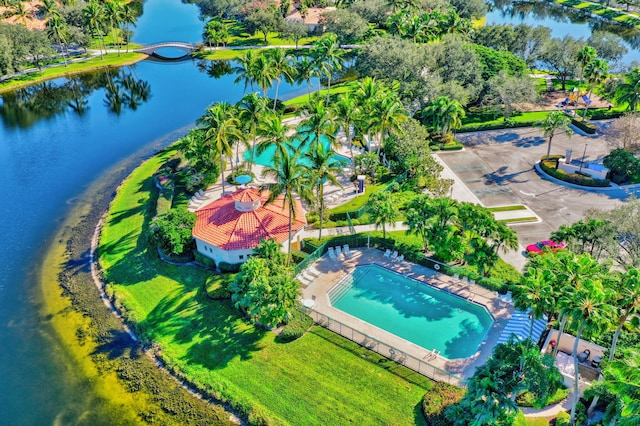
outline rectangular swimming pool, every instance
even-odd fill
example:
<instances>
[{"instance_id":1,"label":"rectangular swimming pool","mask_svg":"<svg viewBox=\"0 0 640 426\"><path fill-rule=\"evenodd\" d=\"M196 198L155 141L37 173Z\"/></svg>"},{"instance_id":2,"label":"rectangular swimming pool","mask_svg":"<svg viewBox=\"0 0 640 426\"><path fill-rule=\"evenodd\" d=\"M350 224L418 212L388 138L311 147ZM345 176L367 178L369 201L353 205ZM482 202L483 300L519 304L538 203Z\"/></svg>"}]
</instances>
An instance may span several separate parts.
<instances>
[{"instance_id":1,"label":"rectangular swimming pool","mask_svg":"<svg viewBox=\"0 0 640 426\"><path fill-rule=\"evenodd\" d=\"M328 293L330 301L333 307L411 342L428 350L436 349L440 351L441 355L449 359L466 358L475 354L495 321L484 307L467 301L459 297L406 277L377 265L358 266Z\"/></svg>"}]
</instances>

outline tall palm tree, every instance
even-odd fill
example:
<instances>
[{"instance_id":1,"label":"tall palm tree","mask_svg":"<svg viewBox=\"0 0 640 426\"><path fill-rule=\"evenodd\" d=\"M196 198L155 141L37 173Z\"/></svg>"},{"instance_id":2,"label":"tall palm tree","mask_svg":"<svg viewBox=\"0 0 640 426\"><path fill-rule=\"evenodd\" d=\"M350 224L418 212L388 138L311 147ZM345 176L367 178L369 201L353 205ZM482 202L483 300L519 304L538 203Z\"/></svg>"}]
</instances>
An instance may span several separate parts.
<instances>
[{"instance_id":1,"label":"tall palm tree","mask_svg":"<svg viewBox=\"0 0 640 426\"><path fill-rule=\"evenodd\" d=\"M312 100L311 99L311 79L317 75L316 63L308 57L305 56L295 62L295 80L299 83L306 82L307 86L308 97L308 101Z\"/></svg>"},{"instance_id":2,"label":"tall palm tree","mask_svg":"<svg viewBox=\"0 0 640 426\"><path fill-rule=\"evenodd\" d=\"M337 35L333 34L327 34L315 42L313 53L317 68L324 74L327 79L327 97L326 99L327 105L330 101L330 95L332 78L334 73L342 69L344 58L344 52L339 45Z\"/></svg>"},{"instance_id":3,"label":"tall palm tree","mask_svg":"<svg viewBox=\"0 0 640 426\"><path fill-rule=\"evenodd\" d=\"M593 47L589 46L585 46L577 53L576 58L580 66L581 72L581 80L583 80L585 75L585 69L589 63L597 58L597 51Z\"/></svg>"},{"instance_id":4,"label":"tall palm tree","mask_svg":"<svg viewBox=\"0 0 640 426\"><path fill-rule=\"evenodd\" d=\"M631 426L640 424L640 350L634 349L630 349L625 352L624 356L619 359L607 364L603 372L605 384L610 391L618 396L621 406L617 418L608 424L616 424L616 420L620 425Z\"/></svg>"},{"instance_id":5,"label":"tall palm tree","mask_svg":"<svg viewBox=\"0 0 640 426\"><path fill-rule=\"evenodd\" d=\"M304 155L309 161L309 173L313 177L312 181L316 189L316 200L320 209L320 218L318 239L322 239L322 234L325 202L324 201L324 185L328 182L342 188L342 186L335 176L339 173L346 164L341 160L337 158L334 151L320 143L314 145L311 150Z\"/></svg>"},{"instance_id":6,"label":"tall palm tree","mask_svg":"<svg viewBox=\"0 0 640 426\"><path fill-rule=\"evenodd\" d=\"M47 34L49 38L56 41L61 45L62 49L62 54L65 66L68 66L67 57L67 40L69 36L69 31L68 26L64 20L62 19L60 15L52 14L49 18L46 24L46 28Z\"/></svg>"},{"instance_id":7,"label":"tall palm tree","mask_svg":"<svg viewBox=\"0 0 640 426\"><path fill-rule=\"evenodd\" d=\"M84 19L90 31L93 36L98 36L100 41L100 54L102 60L103 58L103 47L106 52L103 29L105 17L105 12L101 3L96 0L92 0L87 4L83 10Z\"/></svg>"},{"instance_id":8,"label":"tall palm tree","mask_svg":"<svg viewBox=\"0 0 640 426\"><path fill-rule=\"evenodd\" d=\"M39 12L44 18L48 18L56 16L60 17L60 12L55 0L42 0L41 4L37 6Z\"/></svg>"},{"instance_id":9,"label":"tall palm tree","mask_svg":"<svg viewBox=\"0 0 640 426\"><path fill-rule=\"evenodd\" d=\"M31 12L25 7L25 3L21 2L23 1L18 1L17 3L16 1L14 8L13 15L16 16L19 21L21 21L24 26L26 26L26 22L27 18L31 16Z\"/></svg>"},{"instance_id":10,"label":"tall palm tree","mask_svg":"<svg viewBox=\"0 0 640 426\"><path fill-rule=\"evenodd\" d=\"M394 226L398 214L396 205L394 205L391 193L386 191L375 192L370 198L368 210L377 230L379 226L382 226L383 232L383 239L386 239L386 228L387 224Z\"/></svg>"},{"instance_id":11,"label":"tall palm tree","mask_svg":"<svg viewBox=\"0 0 640 426\"><path fill-rule=\"evenodd\" d=\"M432 128L438 135L443 136L447 135L451 130L460 128L461 124L461 120L465 115L464 107L456 100L451 100L445 96L441 96L435 100L428 103L421 113L423 121L429 121Z\"/></svg>"},{"instance_id":12,"label":"tall palm tree","mask_svg":"<svg viewBox=\"0 0 640 426\"><path fill-rule=\"evenodd\" d=\"M579 398L579 373L578 348L581 338L583 332L586 328L593 332L602 331L606 330L606 325L612 319L613 313L613 308L610 303L611 299L609 294L602 284L600 275L585 277L577 291L574 301L574 306L570 313L573 320L577 322L578 326L578 331L574 341L573 352L575 376L574 377L574 395L571 412L571 417L570 424L574 425L576 409Z\"/></svg>"},{"instance_id":13,"label":"tall palm tree","mask_svg":"<svg viewBox=\"0 0 640 426\"><path fill-rule=\"evenodd\" d=\"M356 99L348 92L339 95L337 102L333 104L333 114L336 119L344 130L349 147L352 168L353 166L355 170L355 166L351 130L351 126L357 119L360 112Z\"/></svg>"},{"instance_id":14,"label":"tall palm tree","mask_svg":"<svg viewBox=\"0 0 640 426\"><path fill-rule=\"evenodd\" d=\"M237 112L233 106L225 102L219 102L209 107L203 116L196 121L205 131L205 141L211 150L215 150L219 156L222 184L222 192L225 193L224 160L224 156L231 158L233 154L233 145L243 138L240 121L237 117ZM233 170L233 161L230 162Z\"/></svg>"},{"instance_id":15,"label":"tall palm tree","mask_svg":"<svg viewBox=\"0 0 640 426\"><path fill-rule=\"evenodd\" d=\"M293 150L289 135L290 129L287 125L283 123L282 116L272 111L266 111L261 118L257 128L257 134L263 138L257 145L256 149L258 154L260 155L271 146L275 146L274 159L274 164L278 163Z\"/></svg>"},{"instance_id":16,"label":"tall palm tree","mask_svg":"<svg viewBox=\"0 0 640 426\"><path fill-rule=\"evenodd\" d=\"M624 83L619 84L616 89L616 98L618 102L624 103L628 104L629 109L636 111L640 102L640 68L636 67L624 75Z\"/></svg>"},{"instance_id":17,"label":"tall palm tree","mask_svg":"<svg viewBox=\"0 0 640 426\"><path fill-rule=\"evenodd\" d=\"M237 105L239 112L239 117L243 125L245 125L248 132L248 136L252 139L251 151L250 170L254 164L258 127L260 124L267 109L267 98L261 96L256 93L247 93L243 97Z\"/></svg>"},{"instance_id":18,"label":"tall palm tree","mask_svg":"<svg viewBox=\"0 0 640 426\"><path fill-rule=\"evenodd\" d=\"M613 361L616 349L617 341L624 325L631 317L640 314L640 269L633 267L622 273L617 274L618 279L615 282L615 289L617 293L617 299L614 305L618 308L618 314L616 323L617 327L614 333L609 353L608 362Z\"/></svg>"},{"instance_id":19,"label":"tall palm tree","mask_svg":"<svg viewBox=\"0 0 640 426\"><path fill-rule=\"evenodd\" d=\"M126 36L127 54L129 51L129 47L130 35L129 37L130 30L130 26L136 27L136 15L134 7L132 3L128 2L123 5L121 17L122 23L124 23L124 31Z\"/></svg>"},{"instance_id":20,"label":"tall palm tree","mask_svg":"<svg viewBox=\"0 0 640 426\"><path fill-rule=\"evenodd\" d=\"M260 52L253 62L253 74L257 85L263 89L263 96L267 97L267 91L273 86L273 82L276 78L276 71L273 62L268 54L264 52Z\"/></svg>"},{"instance_id":21,"label":"tall palm tree","mask_svg":"<svg viewBox=\"0 0 640 426\"><path fill-rule=\"evenodd\" d=\"M597 85L602 84L606 81L609 76L609 65L607 61L603 59L597 58L587 64L584 70L584 77L586 81L589 86L587 97L590 98L592 94L593 88ZM584 116L586 117L586 113L588 108L588 103L585 106Z\"/></svg>"},{"instance_id":22,"label":"tall palm tree","mask_svg":"<svg viewBox=\"0 0 640 426\"><path fill-rule=\"evenodd\" d=\"M354 96L359 113L357 115L356 121L359 128L364 132L367 144L367 147L370 151L371 131L379 126L379 117L376 116L376 106L379 100L385 96L387 89L384 84L371 77L366 77L359 81L356 88Z\"/></svg>"},{"instance_id":23,"label":"tall palm tree","mask_svg":"<svg viewBox=\"0 0 640 426\"><path fill-rule=\"evenodd\" d=\"M118 57L120 54L121 43L117 41L118 37L116 30L119 26L120 22L122 22L123 8L122 4L117 0L109 0L105 2L105 13L106 19L111 29L112 37L112 42L117 43Z\"/></svg>"},{"instance_id":24,"label":"tall palm tree","mask_svg":"<svg viewBox=\"0 0 640 426\"><path fill-rule=\"evenodd\" d=\"M322 138L326 138L334 148L338 148L335 135L337 128L334 116L331 109L327 107L324 100L317 97L311 100L303 109L301 112L306 118L297 126L297 135L302 138L302 143L312 149L318 144L322 143Z\"/></svg>"},{"instance_id":25,"label":"tall palm tree","mask_svg":"<svg viewBox=\"0 0 640 426\"><path fill-rule=\"evenodd\" d=\"M383 146L385 141L389 134L397 134L401 133L401 124L408 120L407 113L397 95L397 90L392 89L385 91L384 96L375 104L374 113L375 120L373 121L374 127L377 131L378 135L378 152Z\"/></svg>"},{"instance_id":26,"label":"tall palm tree","mask_svg":"<svg viewBox=\"0 0 640 426\"><path fill-rule=\"evenodd\" d=\"M234 84L241 82L244 82L244 91L246 91L248 84L253 92L253 85L256 81L255 70L255 62L257 55L255 50L249 50L237 57L236 63L237 65L233 67L233 72L237 75Z\"/></svg>"},{"instance_id":27,"label":"tall palm tree","mask_svg":"<svg viewBox=\"0 0 640 426\"><path fill-rule=\"evenodd\" d=\"M571 119L562 111L553 111L548 114L544 121L543 121L537 125L543 129L544 135L548 140L548 145L546 159L549 159L551 150L551 146L553 138L557 132L563 132L570 137L573 133L570 127Z\"/></svg>"},{"instance_id":28,"label":"tall palm tree","mask_svg":"<svg viewBox=\"0 0 640 426\"><path fill-rule=\"evenodd\" d=\"M288 227L289 235L287 265L291 258L292 228L293 220L296 216L295 202L296 198L296 194L303 200L307 201L313 199L312 190L313 185L310 185L308 168L301 164L297 155L292 156L285 150L283 156L280 160L271 167L266 167L263 172L263 176L269 176L275 179L276 183L271 188L271 193L267 202L272 202L281 195L283 196L283 208L288 209Z\"/></svg>"},{"instance_id":29,"label":"tall palm tree","mask_svg":"<svg viewBox=\"0 0 640 426\"><path fill-rule=\"evenodd\" d=\"M282 79L290 83L293 82L294 72L294 68L291 63L289 57L286 53L285 49L281 49L271 49L266 52L271 64L272 72L276 81L276 89L273 106L274 111L276 109L279 87Z\"/></svg>"},{"instance_id":30,"label":"tall palm tree","mask_svg":"<svg viewBox=\"0 0 640 426\"><path fill-rule=\"evenodd\" d=\"M528 267L522 277L519 283L514 286L512 290L512 295L515 308L524 311L531 309L529 337L531 337L534 320L541 318L546 314L550 317L552 313L547 311L549 307L554 305L553 300L553 288L551 284L554 279L551 275L553 271L546 269Z\"/></svg>"}]
</instances>

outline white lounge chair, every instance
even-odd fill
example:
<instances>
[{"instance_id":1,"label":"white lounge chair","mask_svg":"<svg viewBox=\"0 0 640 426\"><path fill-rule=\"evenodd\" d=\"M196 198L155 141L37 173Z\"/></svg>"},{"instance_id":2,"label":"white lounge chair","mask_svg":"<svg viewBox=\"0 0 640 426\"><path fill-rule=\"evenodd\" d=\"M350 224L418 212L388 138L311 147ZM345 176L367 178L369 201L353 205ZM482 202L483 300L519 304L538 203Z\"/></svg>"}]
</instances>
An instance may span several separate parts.
<instances>
[{"instance_id":1,"label":"white lounge chair","mask_svg":"<svg viewBox=\"0 0 640 426\"><path fill-rule=\"evenodd\" d=\"M346 257L351 257L351 253L350 248L348 244L345 244L343 247L343 253L344 253Z\"/></svg>"},{"instance_id":2,"label":"white lounge chair","mask_svg":"<svg viewBox=\"0 0 640 426\"><path fill-rule=\"evenodd\" d=\"M395 251L391 254L390 258L391 256L391 259L396 259L398 255L398 253L399 252Z\"/></svg>"},{"instance_id":3,"label":"white lounge chair","mask_svg":"<svg viewBox=\"0 0 640 426\"><path fill-rule=\"evenodd\" d=\"M459 273L458 275L457 273L453 275L453 278L457 280L459 279Z\"/></svg>"},{"instance_id":4,"label":"white lounge chair","mask_svg":"<svg viewBox=\"0 0 640 426\"><path fill-rule=\"evenodd\" d=\"M312 265L307 268L307 269L309 272L311 274L317 277L318 277L323 274Z\"/></svg>"},{"instance_id":5,"label":"white lounge chair","mask_svg":"<svg viewBox=\"0 0 640 426\"><path fill-rule=\"evenodd\" d=\"M388 249L387 249L384 254L384 257L390 257L391 253L392 252Z\"/></svg>"},{"instance_id":6,"label":"white lounge chair","mask_svg":"<svg viewBox=\"0 0 640 426\"><path fill-rule=\"evenodd\" d=\"M476 282L474 279L472 279L468 282L470 282L470 284L474 285Z\"/></svg>"},{"instance_id":7,"label":"white lounge chair","mask_svg":"<svg viewBox=\"0 0 640 426\"><path fill-rule=\"evenodd\" d=\"M313 282L314 281L316 277L310 275L306 270L302 272L302 277L309 281L309 282Z\"/></svg>"},{"instance_id":8,"label":"white lounge chair","mask_svg":"<svg viewBox=\"0 0 640 426\"><path fill-rule=\"evenodd\" d=\"M310 281L306 279L300 274L299 273L296 277L296 279L306 286L308 286L310 283Z\"/></svg>"},{"instance_id":9,"label":"white lounge chair","mask_svg":"<svg viewBox=\"0 0 640 426\"><path fill-rule=\"evenodd\" d=\"M404 259L404 255L399 255L401 256L398 256L396 260L399 261L403 261Z\"/></svg>"},{"instance_id":10,"label":"white lounge chair","mask_svg":"<svg viewBox=\"0 0 640 426\"><path fill-rule=\"evenodd\" d=\"M343 254L340 246L336 246L334 249L337 257L342 260L345 257L344 254Z\"/></svg>"},{"instance_id":11,"label":"white lounge chair","mask_svg":"<svg viewBox=\"0 0 640 426\"><path fill-rule=\"evenodd\" d=\"M333 247L329 247L328 251L330 259L332 260L336 260L336 254Z\"/></svg>"}]
</instances>

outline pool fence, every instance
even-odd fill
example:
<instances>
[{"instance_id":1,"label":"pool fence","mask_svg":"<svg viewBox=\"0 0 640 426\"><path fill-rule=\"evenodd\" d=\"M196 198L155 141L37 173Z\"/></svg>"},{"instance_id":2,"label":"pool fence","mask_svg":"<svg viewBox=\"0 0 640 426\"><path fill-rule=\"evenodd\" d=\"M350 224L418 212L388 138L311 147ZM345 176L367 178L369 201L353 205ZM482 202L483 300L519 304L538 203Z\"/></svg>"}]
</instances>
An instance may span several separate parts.
<instances>
[{"instance_id":1,"label":"pool fence","mask_svg":"<svg viewBox=\"0 0 640 426\"><path fill-rule=\"evenodd\" d=\"M305 308L307 314L311 316L315 323L358 344L416 372L435 381L444 382L461 387L466 387L465 383L462 378L457 376L430 363L425 359L420 359L407 353L380 340L368 335L326 315L316 311L312 308Z\"/></svg>"}]
</instances>

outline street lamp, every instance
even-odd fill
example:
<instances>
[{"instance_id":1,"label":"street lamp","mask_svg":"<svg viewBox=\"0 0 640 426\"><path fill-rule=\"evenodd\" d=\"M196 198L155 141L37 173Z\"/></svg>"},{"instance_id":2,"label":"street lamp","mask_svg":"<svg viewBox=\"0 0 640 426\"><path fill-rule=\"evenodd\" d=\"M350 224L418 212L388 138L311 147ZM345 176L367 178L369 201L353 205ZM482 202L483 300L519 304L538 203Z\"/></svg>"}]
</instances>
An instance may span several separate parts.
<instances>
[{"instance_id":1,"label":"street lamp","mask_svg":"<svg viewBox=\"0 0 640 426\"><path fill-rule=\"evenodd\" d=\"M588 144L585 144L585 146L581 163L578 174L579 173L580 173L583 167L586 154L586 152Z\"/></svg>"}]
</instances>

